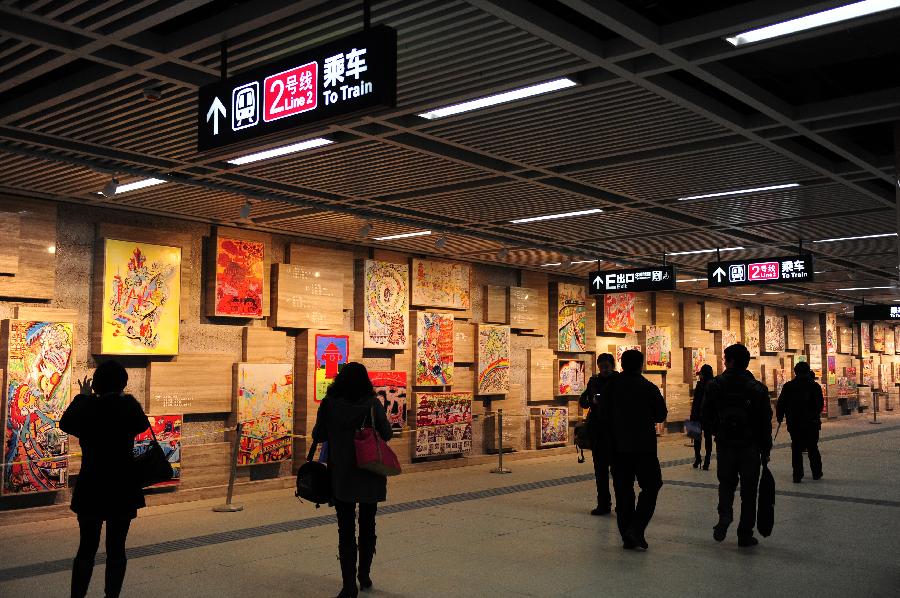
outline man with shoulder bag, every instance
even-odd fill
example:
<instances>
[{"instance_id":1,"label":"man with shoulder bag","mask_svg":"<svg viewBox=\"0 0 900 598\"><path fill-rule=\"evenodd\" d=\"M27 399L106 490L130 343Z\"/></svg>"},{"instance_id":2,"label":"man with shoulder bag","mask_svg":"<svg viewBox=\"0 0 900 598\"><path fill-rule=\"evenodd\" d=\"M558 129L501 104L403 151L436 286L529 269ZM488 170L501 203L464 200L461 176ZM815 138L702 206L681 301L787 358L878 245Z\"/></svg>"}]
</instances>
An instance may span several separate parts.
<instances>
[{"instance_id":1,"label":"man with shoulder bag","mask_svg":"<svg viewBox=\"0 0 900 598\"><path fill-rule=\"evenodd\" d=\"M786 383L776 404L776 415L779 425L786 417L788 431L791 436L793 483L800 483L804 475L803 450L807 452L813 479L818 480L822 478L822 463L818 445L821 422L820 415L825 404L821 386L816 381L807 362L799 362L794 368L795 375L794 379Z\"/></svg>"},{"instance_id":2,"label":"man with shoulder bag","mask_svg":"<svg viewBox=\"0 0 900 598\"><path fill-rule=\"evenodd\" d=\"M619 374L615 370L615 359L610 353L603 353L597 358L598 373L589 379L585 391L580 395L579 403L582 409L589 409L586 426L593 460L597 491L597 506L591 511L591 515L598 516L606 515L611 513L612 501L609 486L609 474L610 466L608 453L604 448L605 444L602 440L602 423L600 419L599 398L604 387Z\"/></svg>"}]
</instances>

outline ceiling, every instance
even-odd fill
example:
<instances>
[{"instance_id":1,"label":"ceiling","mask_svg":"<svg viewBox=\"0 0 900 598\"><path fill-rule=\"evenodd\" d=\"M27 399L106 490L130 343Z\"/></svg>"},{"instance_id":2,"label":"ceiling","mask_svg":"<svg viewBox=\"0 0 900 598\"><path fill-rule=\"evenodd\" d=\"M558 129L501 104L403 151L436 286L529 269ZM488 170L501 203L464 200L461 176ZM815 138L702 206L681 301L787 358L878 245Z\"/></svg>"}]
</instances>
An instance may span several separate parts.
<instances>
[{"instance_id":1,"label":"ceiling","mask_svg":"<svg viewBox=\"0 0 900 598\"><path fill-rule=\"evenodd\" d=\"M0 192L93 204L234 224L245 201L252 202L251 216L242 225L295 235L377 245L399 250L583 276L597 264L568 262L602 259L601 267L659 263L666 254L713 248L744 247L721 255L725 259L796 253L800 243L817 255L817 283L767 290L756 300L785 305L832 302L887 301L899 298L897 236L818 244L815 239L897 233L895 123L900 121L899 9L735 49L723 36L847 3L786 0L661 2L654 0L372 0L371 25L387 24L398 31L397 109L303 132L302 138L325 136L337 142L327 147L238 167L225 163L234 153L197 153L197 89L220 78L224 41L228 76L362 29L364 3L318 0L173 1L25 0L0 2ZM432 121L415 116L429 109L564 76L581 84L554 93ZM122 183L149 177L165 178L169 183L104 199L96 195L114 173ZM701 277L714 254L666 255L683 279ZM679 202L680 197L783 183L800 183L799 188ZM594 208L604 212L565 220L512 224L511 219ZM376 243L372 237L429 229L434 235ZM681 282L679 291L706 293L704 282ZM163 92L158 102L144 99L148 86ZM737 297L753 288L708 293ZM367 239L357 233L367 221L373 226ZM875 286L892 288L859 291L837 289Z\"/></svg>"}]
</instances>

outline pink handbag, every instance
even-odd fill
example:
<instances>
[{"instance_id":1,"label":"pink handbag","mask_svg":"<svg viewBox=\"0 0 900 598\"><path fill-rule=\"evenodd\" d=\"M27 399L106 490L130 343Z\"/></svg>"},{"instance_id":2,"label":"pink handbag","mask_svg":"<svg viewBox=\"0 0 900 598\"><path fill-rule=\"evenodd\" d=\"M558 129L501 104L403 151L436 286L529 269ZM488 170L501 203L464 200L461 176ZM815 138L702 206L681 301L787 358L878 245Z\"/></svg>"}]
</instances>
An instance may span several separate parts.
<instances>
[{"instance_id":1,"label":"pink handbag","mask_svg":"<svg viewBox=\"0 0 900 598\"><path fill-rule=\"evenodd\" d=\"M372 427L365 427L365 420L363 426L355 434L354 439L357 467L387 477L401 474L401 466L395 453L380 436L374 428L375 409L373 404L371 411Z\"/></svg>"}]
</instances>

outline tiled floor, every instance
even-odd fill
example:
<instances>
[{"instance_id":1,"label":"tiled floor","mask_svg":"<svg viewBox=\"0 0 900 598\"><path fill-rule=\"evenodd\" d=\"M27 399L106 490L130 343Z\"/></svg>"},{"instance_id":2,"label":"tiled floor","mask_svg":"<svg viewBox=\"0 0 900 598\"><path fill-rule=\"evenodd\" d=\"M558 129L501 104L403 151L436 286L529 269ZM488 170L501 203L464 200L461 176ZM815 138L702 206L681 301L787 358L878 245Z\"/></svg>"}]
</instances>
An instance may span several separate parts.
<instances>
[{"instance_id":1,"label":"tiled floor","mask_svg":"<svg viewBox=\"0 0 900 598\"><path fill-rule=\"evenodd\" d=\"M716 504L715 473L698 471L677 461L692 455L679 439L668 439L660 448L665 484L647 537L651 547L646 554L622 551L613 518L588 516L594 492L589 463L577 465L574 455L510 463L512 475L492 475L488 465L402 476L389 481L389 501L378 521L379 546L373 571L376 589L370 596L825 596L899 596L900 584L900 415L888 415L878 427L860 418L830 423L823 428L824 480L791 485L789 449L775 449L772 464L779 490L774 534L751 551L738 550L733 533L721 546L711 539ZM238 513L212 513L213 500L145 509L133 524L128 545L133 552L123 595L190 598L333 596L340 586L336 555L336 528L327 509L299 503L288 490L237 497L246 509ZM68 563L78 543L74 518L1 528L0 597L68 596ZM91 596L102 596L102 566L98 565Z\"/></svg>"}]
</instances>

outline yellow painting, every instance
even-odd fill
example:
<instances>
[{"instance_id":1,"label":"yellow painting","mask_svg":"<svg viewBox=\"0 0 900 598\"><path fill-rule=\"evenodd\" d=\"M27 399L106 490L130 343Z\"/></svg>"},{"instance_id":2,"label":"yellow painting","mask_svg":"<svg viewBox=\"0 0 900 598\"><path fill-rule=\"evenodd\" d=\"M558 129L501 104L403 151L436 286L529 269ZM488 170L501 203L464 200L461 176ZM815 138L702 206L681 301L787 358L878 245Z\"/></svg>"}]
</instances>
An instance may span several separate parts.
<instances>
[{"instance_id":1,"label":"yellow painting","mask_svg":"<svg viewBox=\"0 0 900 598\"><path fill-rule=\"evenodd\" d=\"M179 325L181 248L111 239L104 239L104 259L102 309L101 353L121 355L151 354L156 355L177 355L179 345Z\"/></svg>"}]
</instances>

